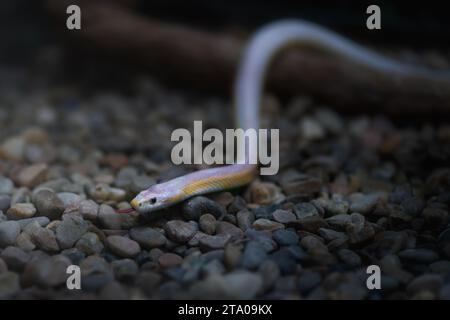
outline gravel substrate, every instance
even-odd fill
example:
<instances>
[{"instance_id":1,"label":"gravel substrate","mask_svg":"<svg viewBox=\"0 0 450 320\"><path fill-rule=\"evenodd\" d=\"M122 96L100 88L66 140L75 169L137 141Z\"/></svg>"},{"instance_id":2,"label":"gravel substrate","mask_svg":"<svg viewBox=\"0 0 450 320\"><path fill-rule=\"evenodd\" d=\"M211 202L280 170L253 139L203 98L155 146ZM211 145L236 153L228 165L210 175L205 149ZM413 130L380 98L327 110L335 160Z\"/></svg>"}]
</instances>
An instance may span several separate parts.
<instances>
[{"instance_id":1,"label":"gravel substrate","mask_svg":"<svg viewBox=\"0 0 450 320\"><path fill-rule=\"evenodd\" d=\"M406 125L382 116L341 115L303 95L282 103L271 95L264 98L264 127L281 128L280 173L260 178L248 187L192 199L170 209L143 218L137 214L117 214L115 210L129 208L128 201L138 192L155 183L194 170L193 166L173 166L170 161L170 134L176 127L192 128L193 120L204 120L204 127L233 128L230 102L217 98L204 97L165 88L145 78L127 79L131 92L92 90L87 92L77 85L51 84L31 73L13 70L3 73L0 88L0 298L42 299L46 298L155 299L227 298L236 299L450 299L450 125L423 123ZM65 269L72 264L80 265L82 275L82 290L67 290ZM381 290L368 290L366 267L375 264L382 269Z\"/></svg>"}]
</instances>

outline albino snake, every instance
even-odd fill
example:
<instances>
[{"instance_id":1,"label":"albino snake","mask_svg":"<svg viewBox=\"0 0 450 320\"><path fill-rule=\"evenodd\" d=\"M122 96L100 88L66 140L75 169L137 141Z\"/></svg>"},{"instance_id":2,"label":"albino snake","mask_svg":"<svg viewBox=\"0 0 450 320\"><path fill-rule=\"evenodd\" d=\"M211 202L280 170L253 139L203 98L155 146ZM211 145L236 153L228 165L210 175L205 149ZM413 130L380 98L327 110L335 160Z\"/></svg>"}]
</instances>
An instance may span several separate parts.
<instances>
[{"instance_id":1,"label":"albino snake","mask_svg":"<svg viewBox=\"0 0 450 320\"><path fill-rule=\"evenodd\" d=\"M415 76L433 79L448 77L448 73L429 70L395 61L368 50L349 40L329 30L309 22L298 20L287 20L272 23L264 27L255 34L249 42L243 54L234 89L234 98L236 113L236 127L245 130L250 128L259 129L259 113L260 99L266 70L273 57L282 49L292 44L307 44L342 56L353 62L386 74L396 74L400 76ZM197 171L153 186L139 193L131 202L132 207L140 213L147 213L167 207L196 195L219 191L245 185L252 181L256 175L258 165L247 162L243 164L236 164Z\"/></svg>"}]
</instances>

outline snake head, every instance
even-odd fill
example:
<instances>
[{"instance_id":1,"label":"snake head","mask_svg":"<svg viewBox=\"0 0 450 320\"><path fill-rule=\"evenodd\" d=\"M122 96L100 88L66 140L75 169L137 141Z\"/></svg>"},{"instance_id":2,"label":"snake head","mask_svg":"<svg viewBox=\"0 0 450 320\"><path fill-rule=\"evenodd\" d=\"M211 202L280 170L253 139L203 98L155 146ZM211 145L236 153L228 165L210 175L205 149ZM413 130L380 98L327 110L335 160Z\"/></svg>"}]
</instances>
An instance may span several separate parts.
<instances>
[{"instance_id":1,"label":"snake head","mask_svg":"<svg viewBox=\"0 0 450 320\"><path fill-rule=\"evenodd\" d=\"M165 208L173 204L175 202L173 201L174 197L170 193L163 190L156 185L139 193L130 203L133 208L139 213L144 214Z\"/></svg>"}]
</instances>

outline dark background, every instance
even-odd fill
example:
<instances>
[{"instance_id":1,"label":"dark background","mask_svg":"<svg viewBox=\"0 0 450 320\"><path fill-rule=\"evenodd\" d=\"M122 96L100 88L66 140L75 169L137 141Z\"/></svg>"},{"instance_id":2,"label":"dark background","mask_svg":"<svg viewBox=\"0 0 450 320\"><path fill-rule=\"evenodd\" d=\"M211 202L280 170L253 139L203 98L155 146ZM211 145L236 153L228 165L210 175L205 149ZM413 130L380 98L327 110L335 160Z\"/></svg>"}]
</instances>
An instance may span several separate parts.
<instances>
[{"instance_id":1,"label":"dark background","mask_svg":"<svg viewBox=\"0 0 450 320\"><path fill-rule=\"evenodd\" d=\"M188 0L129 0L136 2L136 8L143 14L156 18L213 30L236 26L251 30L269 21L282 18L304 18L332 28L356 39L370 42L401 46L405 45L424 48L429 47L447 47L450 39L450 13L448 1L356 1L342 0L328 1L246 0ZM54 43L57 39L52 31L52 23L47 16L43 0L1 0L0 5L0 58L12 63L19 62L33 54L33 50L42 45ZM370 31L365 28L366 9L369 4L378 4L382 11L382 31Z\"/></svg>"}]
</instances>

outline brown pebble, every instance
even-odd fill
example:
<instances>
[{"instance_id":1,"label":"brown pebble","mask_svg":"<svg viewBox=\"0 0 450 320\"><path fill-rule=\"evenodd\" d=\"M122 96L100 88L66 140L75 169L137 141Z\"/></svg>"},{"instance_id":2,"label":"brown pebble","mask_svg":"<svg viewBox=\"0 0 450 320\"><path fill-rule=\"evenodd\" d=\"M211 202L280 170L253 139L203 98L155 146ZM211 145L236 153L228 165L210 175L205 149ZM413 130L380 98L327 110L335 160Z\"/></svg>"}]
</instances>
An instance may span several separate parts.
<instances>
[{"instance_id":1,"label":"brown pebble","mask_svg":"<svg viewBox=\"0 0 450 320\"><path fill-rule=\"evenodd\" d=\"M158 261L161 266L161 267L166 268L177 266L181 264L183 260L179 255L172 253L165 253L160 256L159 255Z\"/></svg>"}]
</instances>

